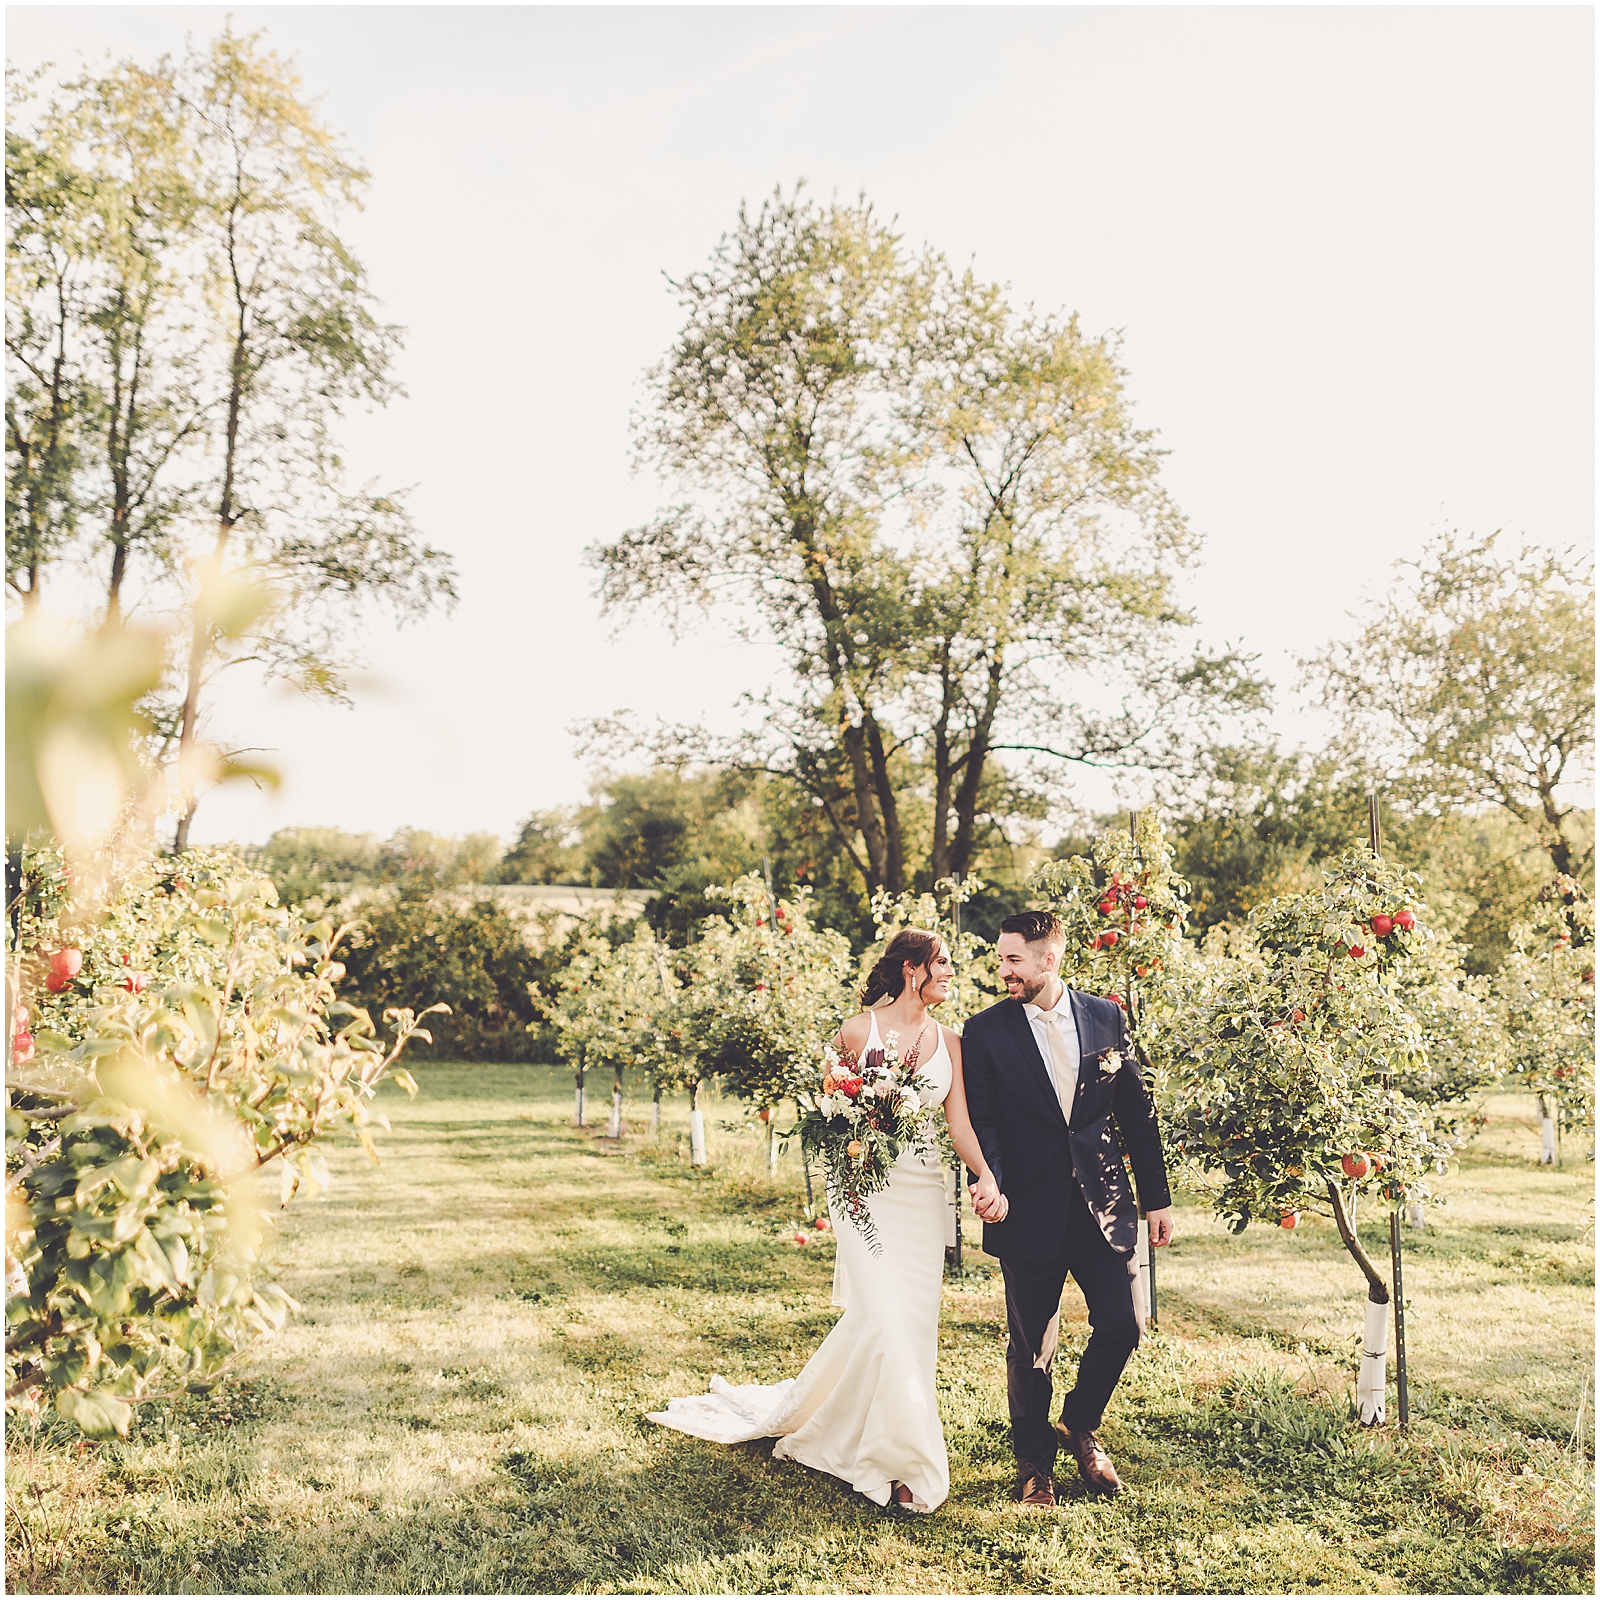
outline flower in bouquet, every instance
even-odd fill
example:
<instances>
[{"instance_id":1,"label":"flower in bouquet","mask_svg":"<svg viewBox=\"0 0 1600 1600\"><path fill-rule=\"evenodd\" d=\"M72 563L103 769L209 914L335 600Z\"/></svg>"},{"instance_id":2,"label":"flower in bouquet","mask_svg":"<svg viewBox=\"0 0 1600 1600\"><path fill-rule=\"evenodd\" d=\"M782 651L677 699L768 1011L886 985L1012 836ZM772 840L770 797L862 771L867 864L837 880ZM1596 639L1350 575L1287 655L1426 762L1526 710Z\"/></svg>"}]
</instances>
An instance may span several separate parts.
<instances>
[{"instance_id":1,"label":"flower in bouquet","mask_svg":"<svg viewBox=\"0 0 1600 1600\"><path fill-rule=\"evenodd\" d=\"M916 1052L901 1058L896 1034L890 1032L882 1049L867 1051L859 1058L830 1046L825 1049L819 1105L803 1116L800 1129L803 1148L823 1164L833 1208L846 1216L877 1254L881 1252L868 1203L871 1195L883 1189L902 1150L933 1143L933 1112L923 1107L921 1091L932 1086L916 1072Z\"/></svg>"}]
</instances>

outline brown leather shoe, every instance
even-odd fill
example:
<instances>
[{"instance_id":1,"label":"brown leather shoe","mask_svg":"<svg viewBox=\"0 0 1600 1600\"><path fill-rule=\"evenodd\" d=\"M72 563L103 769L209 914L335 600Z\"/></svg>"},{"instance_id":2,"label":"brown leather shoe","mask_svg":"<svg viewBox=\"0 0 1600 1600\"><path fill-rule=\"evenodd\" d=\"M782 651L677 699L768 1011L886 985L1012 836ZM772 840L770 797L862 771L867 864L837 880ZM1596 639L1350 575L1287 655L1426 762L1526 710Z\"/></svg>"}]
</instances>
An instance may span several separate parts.
<instances>
[{"instance_id":1,"label":"brown leather shoe","mask_svg":"<svg viewBox=\"0 0 1600 1600\"><path fill-rule=\"evenodd\" d=\"M1122 1490L1122 1484L1109 1457L1092 1431L1072 1429L1058 1421L1054 1427L1062 1436L1076 1459L1085 1482L1094 1492L1114 1496Z\"/></svg>"},{"instance_id":2,"label":"brown leather shoe","mask_svg":"<svg viewBox=\"0 0 1600 1600\"><path fill-rule=\"evenodd\" d=\"M1051 1475L1027 1463L1019 1465L1016 1493L1018 1500L1023 1506L1036 1509L1053 1509L1056 1503L1054 1485Z\"/></svg>"}]
</instances>

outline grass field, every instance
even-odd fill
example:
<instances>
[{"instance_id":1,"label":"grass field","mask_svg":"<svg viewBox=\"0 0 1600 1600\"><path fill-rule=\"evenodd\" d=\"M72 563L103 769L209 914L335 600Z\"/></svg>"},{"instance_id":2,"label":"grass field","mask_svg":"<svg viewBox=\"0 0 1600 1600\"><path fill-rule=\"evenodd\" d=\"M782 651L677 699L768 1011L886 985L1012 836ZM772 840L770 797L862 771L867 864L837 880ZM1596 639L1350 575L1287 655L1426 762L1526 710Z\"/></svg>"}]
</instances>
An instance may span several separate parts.
<instances>
[{"instance_id":1,"label":"grass field","mask_svg":"<svg viewBox=\"0 0 1600 1600\"><path fill-rule=\"evenodd\" d=\"M791 1158L769 1182L755 1128L722 1128L734 1107L712 1105L711 1171L687 1167L681 1103L653 1146L639 1106L620 1147L571 1125L571 1080L546 1068L426 1065L417 1101L386 1091L382 1167L341 1152L332 1197L291 1209L283 1238L284 1278L305 1312L241 1377L208 1397L145 1411L129 1443L85 1447L58 1427L12 1426L7 1443L7 1581L12 1592L1475 1592L1591 1592L1593 1584L1593 1166L1539 1169L1532 1106L1506 1099L1448 1187L1450 1204L1407 1240L1413 1431L1363 1432L1349 1414L1363 1285L1327 1225L1233 1237L1180 1203L1178 1243L1158 1259L1161 1329L1133 1359L1102 1432L1130 1490L1113 1504L1087 1500L1070 1467L1054 1514L1024 1512L1009 1501L1000 1277L968 1232L970 1272L945 1290L939 1391L952 1462L952 1499L936 1517L902 1520L757 1444L719 1448L644 1424L641 1413L723 1376L770 1381L796 1370L830 1324L831 1242L794 1246L801 1177ZM1074 1361L1087 1330L1069 1285L1062 1358Z\"/></svg>"}]
</instances>

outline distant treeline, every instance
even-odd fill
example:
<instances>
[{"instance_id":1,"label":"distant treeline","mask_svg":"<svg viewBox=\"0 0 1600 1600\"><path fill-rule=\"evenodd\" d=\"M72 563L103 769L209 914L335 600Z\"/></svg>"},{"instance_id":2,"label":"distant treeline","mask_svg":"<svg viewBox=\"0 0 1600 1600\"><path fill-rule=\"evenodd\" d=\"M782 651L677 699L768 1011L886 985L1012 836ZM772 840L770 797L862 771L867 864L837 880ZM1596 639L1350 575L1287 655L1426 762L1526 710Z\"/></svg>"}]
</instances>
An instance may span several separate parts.
<instances>
[{"instance_id":1,"label":"distant treeline","mask_svg":"<svg viewBox=\"0 0 1600 1600\"><path fill-rule=\"evenodd\" d=\"M509 846L487 832L453 838L405 828L388 840L326 828L283 828L256 853L284 900L298 902L324 895L329 884L396 884L401 904L449 887L482 884L568 884L647 891L646 918L659 934L681 944L711 907L703 890L750 872L770 872L779 893L810 886L819 920L862 945L872 937L871 906L861 879L806 800L778 779L664 770L605 778L584 805L534 812ZM1179 870L1191 885L1192 933L1242 923L1254 905L1309 885L1320 866L1367 835L1366 785L1311 757L1222 750L1208 760L1206 777L1187 804L1165 810ZM1552 870L1538 836L1512 816L1444 808L1429 814L1387 802L1382 810L1387 852L1422 875L1437 914L1470 948L1469 967L1487 972L1499 965L1511 923L1527 913ZM987 889L964 909L974 931L992 938L999 919L1024 903L1021 879L1041 859L1081 853L1104 818L1086 818L1082 830L1057 839L992 837L975 868ZM1573 815L1570 830L1586 848L1593 838L1593 812ZM1583 875L1592 892L1592 861Z\"/></svg>"}]
</instances>

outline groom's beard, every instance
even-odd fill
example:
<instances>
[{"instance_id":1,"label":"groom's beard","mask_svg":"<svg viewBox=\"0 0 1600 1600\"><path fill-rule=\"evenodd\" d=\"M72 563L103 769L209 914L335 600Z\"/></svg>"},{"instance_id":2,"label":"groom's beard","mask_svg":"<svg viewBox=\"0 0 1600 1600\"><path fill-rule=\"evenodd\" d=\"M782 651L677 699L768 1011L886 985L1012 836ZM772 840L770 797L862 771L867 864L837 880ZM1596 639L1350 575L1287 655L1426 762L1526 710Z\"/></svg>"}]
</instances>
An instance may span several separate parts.
<instances>
[{"instance_id":1,"label":"groom's beard","mask_svg":"<svg viewBox=\"0 0 1600 1600\"><path fill-rule=\"evenodd\" d=\"M1025 1004L1034 1002L1045 986L1048 974L1040 974L1037 978L1029 979L1018 976L1016 981L1018 986L1015 990L1008 990L1011 997Z\"/></svg>"}]
</instances>

